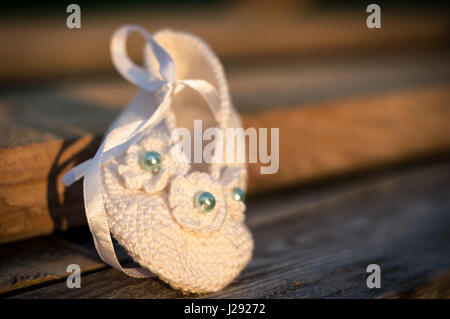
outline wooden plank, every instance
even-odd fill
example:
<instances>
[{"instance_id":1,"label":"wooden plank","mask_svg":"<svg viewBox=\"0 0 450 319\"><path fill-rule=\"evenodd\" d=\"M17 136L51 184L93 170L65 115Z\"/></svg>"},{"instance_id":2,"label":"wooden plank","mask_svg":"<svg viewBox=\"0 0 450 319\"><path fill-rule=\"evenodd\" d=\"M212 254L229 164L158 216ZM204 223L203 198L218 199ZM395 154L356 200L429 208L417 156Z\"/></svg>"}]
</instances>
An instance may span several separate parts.
<instances>
[{"instance_id":1,"label":"wooden plank","mask_svg":"<svg viewBox=\"0 0 450 319\"><path fill-rule=\"evenodd\" d=\"M276 108L317 105L319 102L332 101L398 91L412 90L450 83L450 51L425 53L410 52L400 55L396 54L372 55L352 59L336 58L314 61L291 59L276 60L272 62L248 61L226 64L227 77L234 103L240 113L245 114ZM132 99L137 90L117 74L113 77L85 77L68 81L27 86L9 87L0 90L0 148L12 147L59 140L79 138L88 135L102 134L119 113Z\"/></svg>"},{"instance_id":2,"label":"wooden plank","mask_svg":"<svg viewBox=\"0 0 450 319\"><path fill-rule=\"evenodd\" d=\"M410 158L446 151L450 149L450 128L448 124L450 119L450 86L443 86L406 92L397 92L358 99L349 99L338 102L325 102L313 106L283 110L276 110L243 118L244 127L280 127L279 146L279 171L273 175L260 175L260 164L249 165L250 189L253 193L297 183L352 171L364 170L388 163L398 162Z\"/></svg>"},{"instance_id":3,"label":"wooden plank","mask_svg":"<svg viewBox=\"0 0 450 319\"><path fill-rule=\"evenodd\" d=\"M346 173L370 169L402 161L445 153L450 150L450 131L448 124L450 117L450 91L448 86L439 86L420 90L399 92L333 102L329 102L278 111L271 111L245 116L243 120L246 127L265 128L280 127L279 171L274 175L261 175L258 163L249 166L249 190L250 194ZM92 156L98 146L99 140L89 136L73 141L56 141L4 149L0 149L0 243L47 233L84 223L80 183L65 189L58 179L72 166Z\"/></svg>"},{"instance_id":4,"label":"wooden plank","mask_svg":"<svg viewBox=\"0 0 450 319\"><path fill-rule=\"evenodd\" d=\"M330 184L307 190L297 189L249 200L247 222L255 238L255 251L251 263L235 281L221 292L204 295L187 295L173 290L155 278L145 279L133 279L111 268L82 276L82 289L68 289L64 282L51 284L44 287L30 287L26 290L8 294L9 298L183 298L188 297L211 298L296 298L313 297L369 298L388 296L397 291L406 291L420 287L424 279L450 268L450 244L446 238L450 224L450 161L433 164L434 165L414 167L393 173L387 172L341 183ZM366 266L372 263L381 265L382 289L367 289L366 284ZM443 293L448 294L448 276L446 282L442 283Z\"/></svg>"},{"instance_id":5,"label":"wooden plank","mask_svg":"<svg viewBox=\"0 0 450 319\"><path fill-rule=\"evenodd\" d=\"M41 285L64 280L70 273L66 272L67 266L71 264L76 264L80 267L82 275L102 269L107 267L100 258L95 249L91 234L87 228L71 231L73 232L62 233L49 237L45 237L37 238L32 240L16 242L8 245L0 245L0 294L7 293L13 291L26 289L27 287ZM116 245L118 258L121 262L129 262L130 258L123 248Z\"/></svg>"},{"instance_id":6,"label":"wooden plank","mask_svg":"<svg viewBox=\"0 0 450 319\"><path fill-rule=\"evenodd\" d=\"M92 156L99 145L99 140L91 137L86 137L74 142L57 141L44 144L36 144L25 147L24 146L0 151L1 164L4 169L0 175L3 180L0 184L0 224L1 242L51 233L55 230L61 230L86 224L84 213L84 206L82 198L82 183L76 183L66 189L59 180L62 170L76 162Z\"/></svg>"},{"instance_id":7,"label":"wooden plank","mask_svg":"<svg viewBox=\"0 0 450 319\"><path fill-rule=\"evenodd\" d=\"M290 59L276 60L272 62L254 62L230 63L225 66L234 103L240 112L247 113L260 111L277 107L303 105L327 101L336 101L345 98L390 92L397 90L403 90L427 87L446 83L450 83L450 52L443 50L424 53L411 51L394 54L371 54L360 57L345 58L341 57L332 57L314 61L302 59Z\"/></svg>"},{"instance_id":8,"label":"wooden plank","mask_svg":"<svg viewBox=\"0 0 450 319\"><path fill-rule=\"evenodd\" d=\"M21 289L33 285L37 285L64 278L68 275L65 268L72 263L77 263L84 272L95 270L105 267L101 262L94 249L88 249L80 245L72 244L59 239L55 237L50 238L46 237L32 240L33 241L20 242L6 246L4 245L0 246L0 267L1 271L0 286L0 293L5 293L12 290Z\"/></svg>"},{"instance_id":9,"label":"wooden plank","mask_svg":"<svg viewBox=\"0 0 450 319\"><path fill-rule=\"evenodd\" d=\"M55 16L47 15L43 18L16 15L13 19L6 17L0 21L0 30L8 30L0 33L0 43L14 43L0 50L0 60L9 62L0 64L0 81L8 81L41 80L46 77L63 76L112 70L109 55L109 42L113 31L121 25L127 23L139 24L153 32L161 28L169 28L191 32L205 39L218 54L224 59L263 58L278 56L315 57L319 55L325 56L350 55L357 53L390 52L399 49L442 47L448 38L447 17L443 12L402 12L388 11L383 13L383 28L376 30L367 29L364 12L309 14L297 15L291 10L281 15L267 14L258 14L253 10L209 10L186 13L172 10L170 14L145 8L137 12L121 11L96 15L87 9L83 13L83 27L77 30L67 28L65 24L64 12L55 12ZM135 57L139 56L141 42L136 40L131 42L130 49ZM29 58L33 51L33 59Z\"/></svg>"},{"instance_id":10,"label":"wooden plank","mask_svg":"<svg viewBox=\"0 0 450 319\"><path fill-rule=\"evenodd\" d=\"M386 296L393 298L431 299L450 299L450 270L447 270L432 276L416 287L408 290L399 292L395 291Z\"/></svg>"}]
</instances>

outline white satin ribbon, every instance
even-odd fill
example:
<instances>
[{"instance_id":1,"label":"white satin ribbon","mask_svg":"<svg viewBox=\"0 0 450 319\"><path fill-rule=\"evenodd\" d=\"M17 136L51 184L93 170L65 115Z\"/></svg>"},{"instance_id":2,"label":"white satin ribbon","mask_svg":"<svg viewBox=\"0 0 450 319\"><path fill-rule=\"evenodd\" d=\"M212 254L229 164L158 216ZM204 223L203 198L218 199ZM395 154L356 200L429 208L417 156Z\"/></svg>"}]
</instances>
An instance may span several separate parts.
<instances>
[{"instance_id":1,"label":"white satin ribbon","mask_svg":"<svg viewBox=\"0 0 450 319\"><path fill-rule=\"evenodd\" d=\"M63 176L62 181L67 187L84 176L83 189L86 215L91 233L92 233L96 249L103 261L133 277L147 277L151 274L149 270L141 267L124 269L120 264L115 253L109 227L107 214L105 210L102 190L100 169L102 164L126 151L136 140L141 132L153 126L163 119L170 105L172 95L177 93L187 86L195 90L204 98L217 120L220 113L220 99L215 87L205 80L193 79L175 80L175 64L171 57L153 38L145 29L134 25L126 25L117 30L112 37L111 46L112 61L120 74L130 82L142 89L149 92L161 92L162 96L160 105L150 118L135 121L112 129L107 134L93 158L78 165L73 168ZM152 53L159 65L158 74L153 74L132 62L126 51L126 39L131 32L138 32L146 39L147 53ZM149 69L156 70L155 65L150 65Z\"/></svg>"}]
</instances>

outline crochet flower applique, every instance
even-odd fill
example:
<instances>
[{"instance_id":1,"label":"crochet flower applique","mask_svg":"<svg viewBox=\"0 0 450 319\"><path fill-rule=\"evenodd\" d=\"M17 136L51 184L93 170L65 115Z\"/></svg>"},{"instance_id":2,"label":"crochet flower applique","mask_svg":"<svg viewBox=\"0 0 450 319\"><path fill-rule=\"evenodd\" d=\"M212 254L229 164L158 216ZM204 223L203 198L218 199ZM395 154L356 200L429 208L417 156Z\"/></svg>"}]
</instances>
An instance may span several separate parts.
<instances>
[{"instance_id":1,"label":"crochet flower applique","mask_svg":"<svg viewBox=\"0 0 450 319\"><path fill-rule=\"evenodd\" d=\"M203 234L208 234L214 231L219 231L221 226L227 215L239 222L243 222L245 208L243 191L239 186L243 186L241 181L245 178L245 170L240 168L227 168L222 175L220 179L215 179L209 174L201 172L193 172L186 176L180 176L174 179L171 185L169 196L169 206L172 210L172 214L177 222L186 230L194 231Z\"/></svg>"},{"instance_id":2,"label":"crochet flower applique","mask_svg":"<svg viewBox=\"0 0 450 319\"><path fill-rule=\"evenodd\" d=\"M163 190L171 179L175 177L185 175L190 169L187 158L181 149L178 144L169 144L170 139L166 137L155 137L150 136L145 138L129 147L124 157L124 161L118 165L118 173L122 177L126 187L133 190L138 190L142 189L151 194Z\"/></svg>"}]
</instances>

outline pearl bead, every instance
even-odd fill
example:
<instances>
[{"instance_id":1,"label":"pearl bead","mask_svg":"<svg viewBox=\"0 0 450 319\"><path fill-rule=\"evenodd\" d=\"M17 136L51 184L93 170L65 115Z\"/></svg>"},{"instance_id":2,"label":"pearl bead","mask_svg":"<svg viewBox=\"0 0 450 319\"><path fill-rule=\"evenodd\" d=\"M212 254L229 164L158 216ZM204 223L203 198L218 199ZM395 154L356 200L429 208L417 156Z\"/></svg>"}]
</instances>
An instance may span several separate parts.
<instances>
[{"instance_id":1,"label":"pearl bead","mask_svg":"<svg viewBox=\"0 0 450 319\"><path fill-rule=\"evenodd\" d=\"M241 201L244 202L245 200L245 195L244 191L240 188L238 187L234 187L232 191L233 191L233 199L237 201Z\"/></svg>"},{"instance_id":2,"label":"pearl bead","mask_svg":"<svg viewBox=\"0 0 450 319\"><path fill-rule=\"evenodd\" d=\"M143 168L152 172L152 174L157 175L159 172L161 168L161 160L162 162L161 156L158 152L152 151L147 151L143 156L141 160L141 165Z\"/></svg>"},{"instance_id":3,"label":"pearl bead","mask_svg":"<svg viewBox=\"0 0 450 319\"><path fill-rule=\"evenodd\" d=\"M207 192L197 192L194 197L194 206L195 208L199 208L203 212L208 212L212 210L215 206L216 202L215 198L211 193Z\"/></svg>"}]
</instances>

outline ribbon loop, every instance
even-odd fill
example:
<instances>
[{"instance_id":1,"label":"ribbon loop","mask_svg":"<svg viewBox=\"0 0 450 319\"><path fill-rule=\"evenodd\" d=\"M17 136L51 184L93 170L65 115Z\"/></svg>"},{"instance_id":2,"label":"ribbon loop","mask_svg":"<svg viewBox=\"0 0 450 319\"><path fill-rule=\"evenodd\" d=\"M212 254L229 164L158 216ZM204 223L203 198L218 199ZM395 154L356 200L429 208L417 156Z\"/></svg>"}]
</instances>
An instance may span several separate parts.
<instances>
[{"instance_id":1,"label":"ribbon loop","mask_svg":"<svg viewBox=\"0 0 450 319\"><path fill-rule=\"evenodd\" d=\"M151 91L155 91L157 90L166 84L175 80L175 76L176 70L174 61L171 57L153 38L145 29L135 25L126 25L117 30L112 37L111 48L112 61L119 73L130 82L144 90ZM126 44L127 36L133 32L138 32L146 39L146 50L153 53L159 65L159 76L152 74L143 68L134 63L127 54Z\"/></svg>"}]
</instances>

